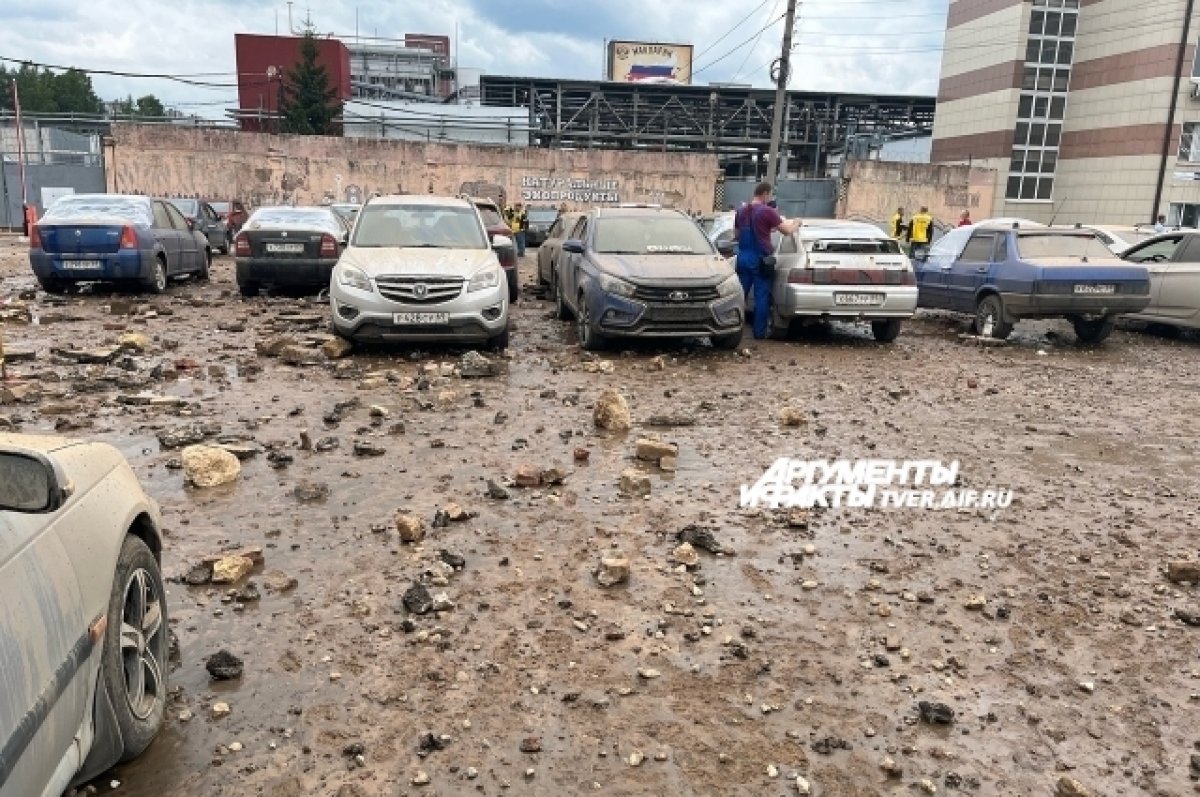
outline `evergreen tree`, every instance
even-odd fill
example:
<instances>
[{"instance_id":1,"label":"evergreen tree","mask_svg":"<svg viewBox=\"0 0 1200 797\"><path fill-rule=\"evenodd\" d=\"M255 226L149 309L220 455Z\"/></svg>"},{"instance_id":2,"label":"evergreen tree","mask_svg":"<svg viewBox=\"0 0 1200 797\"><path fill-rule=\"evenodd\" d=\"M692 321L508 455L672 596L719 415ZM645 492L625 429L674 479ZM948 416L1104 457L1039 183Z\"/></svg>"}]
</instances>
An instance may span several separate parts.
<instances>
[{"instance_id":1,"label":"evergreen tree","mask_svg":"<svg viewBox=\"0 0 1200 797\"><path fill-rule=\"evenodd\" d=\"M327 69L318 63L319 54L316 37L311 29L306 29L300 44L300 60L287 74L279 89L279 109L281 118L280 132L305 135L334 135L339 132L333 120L340 114L341 104L336 98L336 90L331 86Z\"/></svg>"}]
</instances>

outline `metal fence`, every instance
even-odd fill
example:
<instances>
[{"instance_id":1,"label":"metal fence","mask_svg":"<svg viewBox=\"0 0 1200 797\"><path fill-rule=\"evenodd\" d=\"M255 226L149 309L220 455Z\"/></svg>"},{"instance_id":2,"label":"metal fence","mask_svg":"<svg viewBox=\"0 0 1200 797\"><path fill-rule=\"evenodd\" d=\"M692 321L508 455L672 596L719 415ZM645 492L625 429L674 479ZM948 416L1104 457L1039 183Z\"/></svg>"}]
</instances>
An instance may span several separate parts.
<instances>
[{"instance_id":1,"label":"metal fence","mask_svg":"<svg viewBox=\"0 0 1200 797\"><path fill-rule=\"evenodd\" d=\"M779 211L786 218L834 218L836 210L838 181L834 179L810 179L806 180L782 180L774 187ZM735 208L743 202L748 202L752 197L756 181L726 179L723 184L723 200L726 208Z\"/></svg>"},{"instance_id":2,"label":"metal fence","mask_svg":"<svg viewBox=\"0 0 1200 797\"><path fill-rule=\"evenodd\" d=\"M63 194L104 192L106 187L101 143L99 134L77 133L48 126L36 121L24 124L19 140L15 122L0 123L0 228L21 229L23 222L22 200L25 195L41 216L49 204Z\"/></svg>"}]
</instances>

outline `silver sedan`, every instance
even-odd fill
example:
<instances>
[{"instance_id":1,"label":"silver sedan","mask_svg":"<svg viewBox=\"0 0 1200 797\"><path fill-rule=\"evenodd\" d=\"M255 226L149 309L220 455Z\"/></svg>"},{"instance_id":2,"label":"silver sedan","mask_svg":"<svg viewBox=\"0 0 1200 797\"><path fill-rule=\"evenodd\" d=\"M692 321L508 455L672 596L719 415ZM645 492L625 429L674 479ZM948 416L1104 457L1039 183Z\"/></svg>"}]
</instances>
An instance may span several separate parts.
<instances>
[{"instance_id":1,"label":"silver sedan","mask_svg":"<svg viewBox=\"0 0 1200 797\"><path fill-rule=\"evenodd\" d=\"M168 631L165 595L160 567L162 545L157 504L145 495L121 453L107 445L50 437L0 434L0 797L57 797L69 786L94 778L114 765L137 756L150 744L163 722L167 687Z\"/></svg>"}]
</instances>

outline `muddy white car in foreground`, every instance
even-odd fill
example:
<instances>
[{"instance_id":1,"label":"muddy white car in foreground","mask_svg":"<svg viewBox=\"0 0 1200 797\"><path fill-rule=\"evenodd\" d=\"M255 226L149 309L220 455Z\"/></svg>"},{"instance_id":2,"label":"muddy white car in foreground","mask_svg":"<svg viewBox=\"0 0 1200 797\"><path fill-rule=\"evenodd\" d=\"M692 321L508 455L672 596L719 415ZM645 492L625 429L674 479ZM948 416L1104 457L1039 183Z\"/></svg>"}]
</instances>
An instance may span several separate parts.
<instances>
[{"instance_id":1,"label":"muddy white car in foreground","mask_svg":"<svg viewBox=\"0 0 1200 797\"><path fill-rule=\"evenodd\" d=\"M58 797L69 785L91 779L118 763L136 757L150 744L163 722L167 683L168 631L162 574L158 506L146 496L121 453L108 445L48 437L0 434L0 797Z\"/></svg>"},{"instance_id":2,"label":"muddy white car in foreground","mask_svg":"<svg viewBox=\"0 0 1200 797\"><path fill-rule=\"evenodd\" d=\"M914 316L918 300L916 277L910 262L900 249L897 242L872 225L852 222L817 221L803 225L793 236L777 237L777 272L772 294L771 337L782 338L798 323L829 320L870 322L875 340L889 343L898 336L903 321Z\"/></svg>"}]
</instances>

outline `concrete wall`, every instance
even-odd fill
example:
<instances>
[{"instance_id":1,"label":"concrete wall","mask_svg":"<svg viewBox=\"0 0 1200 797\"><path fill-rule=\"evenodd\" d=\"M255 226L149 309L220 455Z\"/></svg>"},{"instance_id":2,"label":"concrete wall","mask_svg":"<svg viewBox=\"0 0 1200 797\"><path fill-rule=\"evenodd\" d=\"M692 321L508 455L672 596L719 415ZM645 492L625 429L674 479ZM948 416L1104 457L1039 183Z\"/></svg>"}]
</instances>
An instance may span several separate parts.
<instances>
[{"instance_id":1,"label":"concrete wall","mask_svg":"<svg viewBox=\"0 0 1200 797\"><path fill-rule=\"evenodd\" d=\"M297 137L235 131L115 124L104 149L108 188L111 192L242 198L255 206L278 203L313 204L327 200L352 201L351 196L369 197L373 192L457 194L464 182L483 181L504 185L510 202L525 197L526 203L580 207L618 202L647 202L674 206L686 210L711 210L718 167L714 155L587 150L573 151L318 137Z\"/></svg>"},{"instance_id":2,"label":"concrete wall","mask_svg":"<svg viewBox=\"0 0 1200 797\"><path fill-rule=\"evenodd\" d=\"M844 177L845 198L839 203L839 218L871 220L877 222L889 219L898 207L904 207L908 219L924 204L937 221L953 227L963 210L969 210L973 219L980 220L991 216L997 176L994 170L959 166L880 161L849 161L846 166Z\"/></svg>"}]
</instances>

